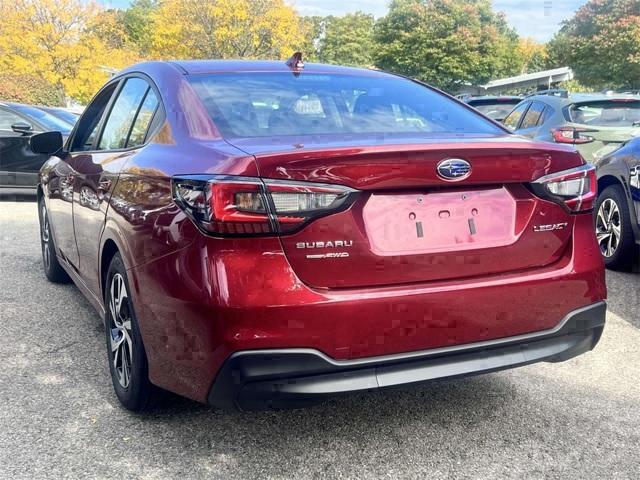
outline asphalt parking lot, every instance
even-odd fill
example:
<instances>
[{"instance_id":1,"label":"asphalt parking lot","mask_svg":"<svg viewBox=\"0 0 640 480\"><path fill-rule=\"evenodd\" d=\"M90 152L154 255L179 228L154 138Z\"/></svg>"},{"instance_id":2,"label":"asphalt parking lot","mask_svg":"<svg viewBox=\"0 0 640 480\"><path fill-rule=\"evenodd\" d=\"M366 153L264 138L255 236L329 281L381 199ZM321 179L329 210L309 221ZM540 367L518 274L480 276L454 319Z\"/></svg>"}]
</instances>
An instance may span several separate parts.
<instances>
[{"instance_id":1,"label":"asphalt parking lot","mask_svg":"<svg viewBox=\"0 0 640 480\"><path fill-rule=\"evenodd\" d=\"M339 398L306 410L242 414L221 412L168 394L151 414L135 415L121 409L111 389L101 321L74 286L49 284L42 273L35 203L3 201L0 210L0 478L430 478L640 478L640 275L608 272L609 310L604 336L595 351L561 364L543 364L456 381L446 381L405 389Z\"/></svg>"}]
</instances>

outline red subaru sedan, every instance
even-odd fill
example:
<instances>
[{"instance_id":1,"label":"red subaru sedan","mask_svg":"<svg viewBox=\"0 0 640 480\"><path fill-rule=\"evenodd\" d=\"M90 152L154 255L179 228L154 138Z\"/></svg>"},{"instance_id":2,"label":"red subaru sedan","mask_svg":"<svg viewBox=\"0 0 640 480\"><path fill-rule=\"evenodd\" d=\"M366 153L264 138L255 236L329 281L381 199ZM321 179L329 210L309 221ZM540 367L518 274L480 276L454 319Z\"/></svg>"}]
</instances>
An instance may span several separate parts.
<instances>
[{"instance_id":1,"label":"red subaru sedan","mask_svg":"<svg viewBox=\"0 0 640 480\"><path fill-rule=\"evenodd\" d=\"M256 409L306 405L332 395L495 371L541 361L560 362L595 348L604 327L606 291L602 258L593 232L592 210L596 192L596 174L571 147L532 141L512 134L459 101L422 83L383 72L316 64L296 62L187 61L143 63L112 77L87 107L64 146L57 132L33 136L31 148L51 156L41 171L38 192L44 271L50 281L73 281L104 319L108 359L115 393L126 409L143 410L156 386L220 408Z\"/></svg>"}]
</instances>

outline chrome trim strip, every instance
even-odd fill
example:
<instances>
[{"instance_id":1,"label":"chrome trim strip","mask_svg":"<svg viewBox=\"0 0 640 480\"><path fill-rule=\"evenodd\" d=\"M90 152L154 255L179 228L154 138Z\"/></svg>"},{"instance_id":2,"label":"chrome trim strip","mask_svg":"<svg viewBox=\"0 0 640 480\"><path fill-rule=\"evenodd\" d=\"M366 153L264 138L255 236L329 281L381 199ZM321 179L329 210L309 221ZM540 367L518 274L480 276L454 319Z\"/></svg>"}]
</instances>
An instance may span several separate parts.
<instances>
[{"instance_id":1,"label":"chrome trim strip","mask_svg":"<svg viewBox=\"0 0 640 480\"><path fill-rule=\"evenodd\" d=\"M476 349L506 345L513 343L518 343L530 340L538 340L556 333L560 331L572 317L582 312L596 308L601 305L606 305L605 300L570 311L554 328L526 334L460 345L403 353L349 360L336 360L315 349L303 348L265 349L239 351L231 355L228 360L242 356L258 354L310 354L318 356L327 362L337 367L344 368L405 360L416 359L445 354L463 352Z\"/></svg>"},{"instance_id":2,"label":"chrome trim strip","mask_svg":"<svg viewBox=\"0 0 640 480\"><path fill-rule=\"evenodd\" d=\"M552 179L569 175L576 173L583 172L585 173L591 170L596 168L589 164L583 164L583 165L573 168L566 170L561 171L548 174L533 181L532 183L544 183Z\"/></svg>"}]
</instances>

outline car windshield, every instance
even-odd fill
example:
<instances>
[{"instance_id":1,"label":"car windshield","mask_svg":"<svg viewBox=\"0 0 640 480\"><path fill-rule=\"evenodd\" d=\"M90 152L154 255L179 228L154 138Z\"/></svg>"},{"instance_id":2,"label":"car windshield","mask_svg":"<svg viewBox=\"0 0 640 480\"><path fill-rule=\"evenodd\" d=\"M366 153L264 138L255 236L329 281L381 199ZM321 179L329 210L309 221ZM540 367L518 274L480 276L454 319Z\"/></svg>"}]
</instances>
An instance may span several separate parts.
<instances>
[{"instance_id":1,"label":"car windshield","mask_svg":"<svg viewBox=\"0 0 640 480\"><path fill-rule=\"evenodd\" d=\"M46 129L50 131L58 131L64 134L69 134L73 127L73 125L45 111L38 108L24 105L12 105L12 108L18 112L30 117L42 125Z\"/></svg>"},{"instance_id":2,"label":"car windshield","mask_svg":"<svg viewBox=\"0 0 640 480\"><path fill-rule=\"evenodd\" d=\"M63 109L59 108L40 108L54 116L59 118L72 125L76 122L79 117L79 115Z\"/></svg>"},{"instance_id":3,"label":"car windshield","mask_svg":"<svg viewBox=\"0 0 640 480\"><path fill-rule=\"evenodd\" d=\"M490 118L499 120L503 119L513 110L514 106L518 104L521 100L515 100L512 102L488 103L482 103L474 104L473 102L469 102L469 104L482 113Z\"/></svg>"},{"instance_id":4,"label":"car windshield","mask_svg":"<svg viewBox=\"0 0 640 480\"><path fill-rule=\"evenodd\" d=\"M288 135L367 133L408 133L423 132L427 134L499 134L503 131L466 107L435 91L409 80L393 77L303 73L298 76L288 73L239 73L200 75L192 75L188 78L224 137L255 137Z\"/></svg>"},{"instance_id":5,"label":"car windshield","mask_svg":"<svg viewBox=\"0 0 640 480\"><path fill-rule=\"evenodd\" d=\"M628 127L640 125L640 100L621 100L602 101L574 104L569 109L570 121L577 123L605 127Z\"/></svg>"}]
</instances>

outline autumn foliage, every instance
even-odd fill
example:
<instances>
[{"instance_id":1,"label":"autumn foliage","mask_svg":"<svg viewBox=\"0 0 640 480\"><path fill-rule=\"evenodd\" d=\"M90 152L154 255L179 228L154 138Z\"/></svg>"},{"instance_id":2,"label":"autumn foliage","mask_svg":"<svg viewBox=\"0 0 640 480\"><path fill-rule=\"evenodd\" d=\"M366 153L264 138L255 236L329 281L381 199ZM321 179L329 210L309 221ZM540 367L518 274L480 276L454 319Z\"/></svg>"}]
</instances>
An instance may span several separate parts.
<instances>
[{"instance_id":1,"label":"autumn foliage","mask_svg":"<svg viewBox=\"0 0 640 480\"><path fill-rule=\"evenodd\" d=\"M156 11L152 13L151 52L154 57L163 58L285 58L291 55L300 44L303 38L300 21L295 11L281 0L218 0L214 1L190 0L165 0L160 2Z\"/></svg>"},{"instance_id":2,"label":"autumn foliage","mask_svg":"<svg viewBox=\"0 0 640 480\"><path fill-rule=\"evenodd\" d=\"M86 102L109 76L105 67L117 69L138 60L135 49L112 48L93 30L103 21L102 8L96 4L80 0L0 0L0 15L2 19L0 34L0 72L33 77L50 85L62 94Z\"/></svg>"},{"instance_id":3,"label":"autumn foliage","mask_svg":"<svg viewBox=\"0 0 640 480\"><path fill-rule=\"evenodd\" d=\"M640 0L592 0L579 8L574 17L567 21L549 45L550 53L557 61L571 66L582 83L589 86L599 88L640 88Z\"/></svg>"},{"instance_id":4,"label":"autumn foliage","mask_svg":"<svg viewBox=\"0 0 640 480\"><path fill-rule=\"evenodd\" d=\"M70 99L86 103L113 72L141 60L199 58L285 59L297 50L302 50L306 60L386 69L421 79L441 88L454 91L464 83L478 84L494 78L567 65L573 67L580 81L591 87L640 87L640 0L591 0L577 11L548 45L519 37L501 14L494 11L490 0L392 0L386 17L378 18L359 12L338 17L300 17L287 0L133 0L127 9L109 9L90 0L0 0L0 98L35 103L58 104Z\"/></svg>"}]
</instances>

